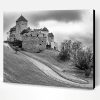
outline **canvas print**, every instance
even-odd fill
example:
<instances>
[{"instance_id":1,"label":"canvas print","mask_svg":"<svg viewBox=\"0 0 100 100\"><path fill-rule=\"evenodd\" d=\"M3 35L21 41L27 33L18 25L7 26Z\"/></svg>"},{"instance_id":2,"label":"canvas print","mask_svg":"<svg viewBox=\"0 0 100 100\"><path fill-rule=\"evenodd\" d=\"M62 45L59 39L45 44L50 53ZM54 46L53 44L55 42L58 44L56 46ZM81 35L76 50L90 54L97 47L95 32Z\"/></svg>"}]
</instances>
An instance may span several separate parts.
<instances>
[{"instance_id":1,"label":"canvas print","mask_svg":"<svg viewBox=\"0 0 100 100\"><path fill-rule=\"evenodd\" d=\"M95 58L94 52L95 47L94 49L95 40L94 42L95 33L94 29L95 21L94 10L43 10L45 11L40 10L39 11L19 12L4 12L3 17L3 31L4 39L3 44L4 56L3 60L4 65L3 76L3 81L9 83L29 84L36 85L63 87L81 88L86 89L93 89L95 85L95 71L94 56Z\"/></svg>"}]
</instances>

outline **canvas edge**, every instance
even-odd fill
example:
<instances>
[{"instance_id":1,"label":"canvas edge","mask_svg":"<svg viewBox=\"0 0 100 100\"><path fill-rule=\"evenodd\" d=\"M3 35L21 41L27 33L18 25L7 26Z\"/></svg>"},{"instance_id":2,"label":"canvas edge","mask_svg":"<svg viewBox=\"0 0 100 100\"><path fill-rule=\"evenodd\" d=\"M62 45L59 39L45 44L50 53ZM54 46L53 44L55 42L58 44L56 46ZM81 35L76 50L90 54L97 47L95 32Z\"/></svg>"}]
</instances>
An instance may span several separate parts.
<instances>
[{"instance_id":1,"label":"canvas edge","mask_svg":"<svg viewBox=\"0 0 100 100\"><path fill-rule=\"evenodd\" d=\"M93 8L93 55L94 53L93 60L93 68L94 66L93 70L94 68L93 73L93 90L95 87L95 10Z\"/></svg>"}]
</instances>

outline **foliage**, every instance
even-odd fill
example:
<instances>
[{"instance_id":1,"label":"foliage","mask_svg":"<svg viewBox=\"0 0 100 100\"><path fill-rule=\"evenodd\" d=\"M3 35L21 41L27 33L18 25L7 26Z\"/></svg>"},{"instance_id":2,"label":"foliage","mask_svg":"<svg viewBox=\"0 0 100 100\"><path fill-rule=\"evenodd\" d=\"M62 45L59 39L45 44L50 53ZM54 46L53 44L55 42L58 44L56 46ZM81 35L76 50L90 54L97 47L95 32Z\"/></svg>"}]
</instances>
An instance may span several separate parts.
<instances>
[{"instance_id":1,"label":"foliage","mask_svg":"<svg viewBox=\"0 0 100 100\"><path fill-rule=\"evenodd\" d=\"M72 44L72 51L76 52L78 50L82 49L82 43L79 41L74 41Z\"/></svg>"},{"instance_id":2,"label":"foliage","mask_svg":"<svg viewBox=\"0 0 100 100\"><path fill-rule=\"evenodd\" d=\"M11 30L8 32L13 33L11 32L16 31L16 27L15 26L9 29Z\"/></svg>"},{"instance_id":3,"label":"foliage","mask_svg":"<svg viewBox=\"0 0 100 100\"><path fill-rule=\"evenodd\" d=\"M9 42L9 46L10 45L17 47L16 46L20 48L22 48L22 41L18 40L16 40L12 42Z\"/></svg>"},{"instance_id":4,"label":"foliage","mask_svg":"<svg viewBox=\"0 0 100 100\"><path fill-rule=\"evenodd\" d=\"M85 75L88 76L90 75L92 67L93 67L93 55L92 51L88 48L86 50L82 49L78 49L74 54L73 58L73 62L74 66L80 69L80 70L84 70L85 71Z\"/></svg>"},{"instance_id":5,"label":"foliage","mask_svg":"<svg viewBox=\"0 0 100 100\"><path fill-rule=\"evenodd\" d=\"M59 59L63 61L66 61L71 60L74 66L81 70L84 70L86 76L89 76L91 72L91 70L93 67L93 55L92 50L89 49L91 48L88 48L84 49L83 46L82 42L78 41L76 41L72 42L71 40L67 40L63 42L61 46L62 46L61 50L58 56Z\"/></svg>"},{"instance_id":6,"label":"foliage","mask_svg":"<svg viewBox=\"0 0 100 100\"><path fill-rule=\"evenodd\" d=\"M71 45L72 41L71 40L67 40L63 42L62 45L61 51L58 56L59 59L63 61L70 60L70 58L71 54L70 56L71 50Z\"/></svg>"}]
</instances>

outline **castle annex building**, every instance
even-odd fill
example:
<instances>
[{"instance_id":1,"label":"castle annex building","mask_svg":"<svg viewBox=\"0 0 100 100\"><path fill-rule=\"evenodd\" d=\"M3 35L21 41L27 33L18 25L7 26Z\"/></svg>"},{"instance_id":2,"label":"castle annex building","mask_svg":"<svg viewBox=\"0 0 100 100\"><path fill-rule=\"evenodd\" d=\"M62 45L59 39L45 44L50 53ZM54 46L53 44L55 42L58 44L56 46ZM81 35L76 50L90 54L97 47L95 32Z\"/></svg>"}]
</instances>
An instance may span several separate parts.
<instances>
[{"instance_id":1,"label":"castle annex building","mask_svg":"<svg viewBox=\"0 0 100 100\"><path fill-rule=\"evenodd\" d=\"M53 33L49 33L49 31L46 27L39 29L30 29L30 27L28 27L28 20L24 17L21 15L16 21L16 25L10 29L9 33L10 33L8 40L8 41L13 42L17 40L22 41L22 48L27 51L32 52L39 52L46 49L57 49L56 43L54 41L54 37Z\"/></svg>"}]
</instances>

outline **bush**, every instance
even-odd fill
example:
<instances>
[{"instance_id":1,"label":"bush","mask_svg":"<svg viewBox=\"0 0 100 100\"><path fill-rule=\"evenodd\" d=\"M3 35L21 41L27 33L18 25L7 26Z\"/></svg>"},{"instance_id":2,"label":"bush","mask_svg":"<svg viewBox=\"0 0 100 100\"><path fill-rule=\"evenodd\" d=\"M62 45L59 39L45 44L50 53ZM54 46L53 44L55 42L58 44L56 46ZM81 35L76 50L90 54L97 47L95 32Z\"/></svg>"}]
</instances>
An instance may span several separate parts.
<instances>
[{"instance_id":1,"label":"bush","mask_svg":"<svg viewBox=\"0 0 100 100\"><path fill-rule=\"evenodd\" d=\"M77 50L81 50L82 48L82 43L79 41L74 41L72 44L72 51L76 52Z\"/></svg>"},{"instance_id":2,"label":"bush","mask_svg":"<svg viewBox=\"0 0 100 100\"><path fill-rule=\"evenodd\" d=\"M62 51L59 53L59 59L63 61L70 60L70 54L68 50L67 49Z\"/></svg>"},{"instance_id":3,"label":"bush","mask_svg":"<svg viewBox=\"0 0 100 100\"><path fill-rule=\"evenodd\" d=\"M58 56L59 59L63 61L70 60L71 49L71 45L72 41L71 40L67 40L63 42L61 46L62 46L61 50Z\"/></svg>"},{"instance_id":4,"label":"bush","mask_svg":"<svg viewBox=\"0 0 100 100\"><path fill-rule=\"evenodd\" d=\"M66 61L71 60L72 61L74 66L81 70L84 70L86 78L87 77L90 75L91 71L91 70L93 67L93 54L91 50L89 49L91 48L88 48L84 49L83 46L82 42L78 41L76 41L72 42L71 40L67 40L63 42L61 46L62 46L61 50L58 56L59 59L63 61Z\"/></svg>"},{"instance_id":5,"label":"bush","mask_svg":"<svg viewBox=\"0 0 100 100\"><path fill-rule=\"evenodd\" d=\"M19 46L17 47L22 48L22 41L18 40L16 40L12 42L13 46Z\"/></svg>"},{"instance_id":6,"label":"bush","mask_svg":"<svg viewBox=\"0 0 100 100\"><path fill-rule=\"evenodd\" d=\"M82 50L76 50L78 51L74 54L73 59L73 63L75 66L76 67L80 69L85 71L85 76L89 76L91 72L91 68L93 67L93 54L90 49L87 48L86 50L80 49Z\"/></svg>"}]
</instances>

